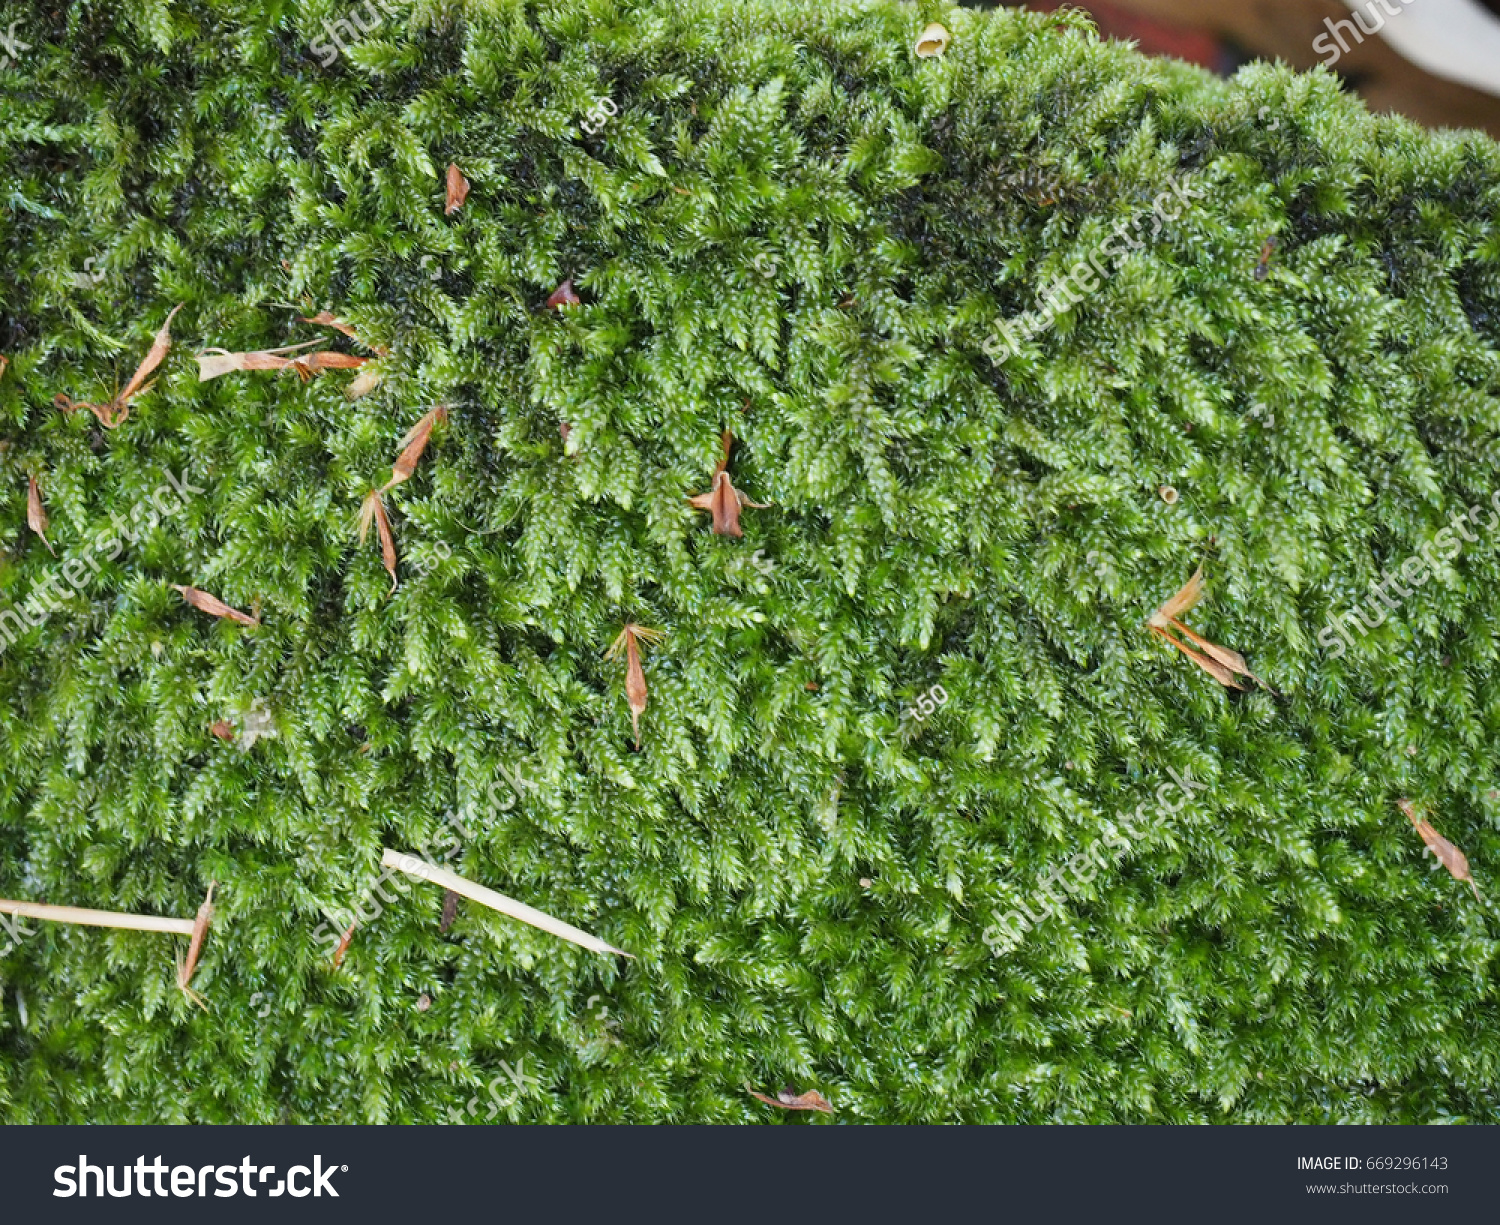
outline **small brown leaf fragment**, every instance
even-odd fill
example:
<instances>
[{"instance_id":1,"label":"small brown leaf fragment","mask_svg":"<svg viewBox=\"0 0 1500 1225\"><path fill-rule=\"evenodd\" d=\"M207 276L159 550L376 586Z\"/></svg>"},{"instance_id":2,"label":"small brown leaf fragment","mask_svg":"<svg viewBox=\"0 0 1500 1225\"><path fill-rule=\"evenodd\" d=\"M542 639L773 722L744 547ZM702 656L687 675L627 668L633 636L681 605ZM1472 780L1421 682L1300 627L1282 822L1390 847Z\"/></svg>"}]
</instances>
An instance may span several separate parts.
<instances>
[{"instance_id":1,"label":"small brown leaf fragment","mask_svg":"<svg viewBox=\"0 0 1500 1225\"><path fill-rule=\"evenodd\" d=\"M209 729L211 734L223 741L228 741L235 738L234 726L229 721L220 720L213 723Z\"/></svg>"},{"instance_id":2,"label":"small brown leaf fragment","mask_svg":"<svg viewBox=\"0 0 1500 1225\"><path fill-rule=\"evenodd\" d=\"M1171 625L1207 654L1237 674L1247 676L1264 688L1274 693L1270 686L1249 670L1243 656L1233 650L1218 645L1198 635L1183 623L1174 618Z\"/></svg>"},{"instance_id":3,"label":"small brown leaf fragment","mask_svg":"<svg viewBox=\"0 0 1500 1225\"><path fill-rule=\"evenodd\" d=\"M559 309L565 305L577 305L581 303L581 299L574 290L573 281L571 276L555 289L546 302L546 308L551 309Z\"/></svg>"},{"instance_id":4,"label":"small brown leaf fragment","mask_svg":"<svg viewBox=\"0 0 1500 1225\"><path fill-rule=\"evenodd\" d=\"M357 921L352 923L342 936L333 954L333 969L339 968L342 964L357 926Z\"/></svg>"},{"instance_id":5,"label":"small brown leaf fragment","mask_svg":"<svg viewBox=\"0 0 1500 1225\"><path fill-rule=\"evenodd\" d=\"M179 972L177 984L181 990L187 991L199 957L214 910L212 898L216 882L211 882L205 901L198 910L185 961Z\"/></svg>"},{"instance_id":6,"label":"small brown leaf fragment","mask_svg":"<svg viewBox=\"0 0 1500 1225\"><path fill-rule=\"evenodd\" d=\"M447 421L448 413L446 406L439 405L426 414L402 439L400 444L404 449L393 466L391 479L383 489L382 493L412 477L436 423Z\"/></svg>"},{"instance_id":7,"label":"small brown leaf fragment","mask_svg":"<svg viewBox=\"0 0 1500 1225\"><path fill-rule=\"evenodd\" d=\"M39 484L34 474L29 477L27 504L27 524L42 540L49 552L55 557L55 551L45 537L49 522L42 502Z\"/></svg>"},{"instance_id":8,"label":"small brown leaf fragment","mask_svg":"<svg viewBox=\"0 0 1500 1225\"><path fill-rule=\"evenodd\" d=\"M1269 262L1278 245L1278 239L1273 236L1267 239L1261 248L1254 272L1254 280L1259 281L1265 280L1268 274Z\"/></svg>"},{"instance_id":9,"label":"small brown leaf fragment","mask_svg":"<svg viewBox=\"0 0 1500 1225\"><path fill-rule=\"evenodd\" d=\"M260 620L227 605L211 594L192 587L175 584L171 584L174 590L178 591L189 604L217 618L228 618L246 626L255 627L260 624Z\"/></svg>"},{"instance_id":10,"label":"small brown leaf fragment","mask_svg":"<svg viewBox=\"0 0 1500 1225\"><path fill-rule=\"evenodd\" d=\"M829 1114L834 1113L832 1105L817 1091L812 1090L796 1095L789 1089L783 1091L773 1098L750 1088L747 1084L747 1089L754 1098L772 1106L789 1110L811 1110Z\"/></svg>"},{"instance_id":11,"label":"small brown leaf fragment","mask_svg":"<svg viewBox=\"0 0 1500 1225\"><path fill-rule=\"evenodd\" d=\"M1427 821L1418 818L1414 805L1409 800L1401 799L1396 802L1427 846L1455 880L1468 882L1477 900L1481 900L1466 857L1462 851L1435 831Z\"/></svg>"},{"instance_id":12,"label":"small brown leaf fragment","mask_svg":"<svg viewBox=\"0 0 1500 1225\"><path fill-rule=\"evenodd\" d=\"M371 490L366 496L362 504L359 522L359 544L364 545L372 519L376 525L380 541L384 566L392 578L392 593L397 588L397 554L392 532L379 490Z\"/></svg>"},{"instance_id":13,"label":"small brown leaf fragment","mask_svg":"<svg viewBox=\"0 0 1500 1225\"><path fill-rule=\"evenodd\" d=\"M145 379L161 364L171 346L170 327L172 320L185 304L180 304L171 311L154 339L152 346L127 385L106 405L72 401L61 393L54 397L54 403L68 413L84 407L92 412L106 429L116 428L128 418L130 401L150 388Z\"/></svg>"},{"instance_id":14,"label":"small brown leaf fragment","mask_svg":"<svg viewBox=\"0 0 1500 1225\"><path fill-rule=\"evenodd\" d=\"M366 357L329 350L321 350L292 359L289 364L301 375L305 378L327 369L357 369L372 360Z\"/></svg>"},{"instance_id":15,"label":"small brown leaf fragment","mask_svg":"<svg viewBox=\"0 0 1500 1225\"><path fill-rule=\"evenodd\" d=\"M446 174L446 190L445 215L450 215L458 211L463 205L469 193L470 185L456 164L450 162Z\"/></svg>"},{"instance_id":16,"label":"small brown leaf fragment","mask_svg":"<svg viewBox=\"0 0 1500 1225\"><path fill-rule=\"evenodd\" d=\"M1148 622L1151 626L1164 629L1175 619L1179 618L1197 604L1202 596L1204 583L1202 566L1200 565L1186 583L1151 615Z\"/></svg>"},{"instance_id":17,"label":"small brown leaf fragment","mask_svg":"<svg viewBox=\"0 0 1500 1225\"><path fill-rule=\"evenodd\" d=\"M356 334L347 322L326 310L322 310L312 317L299 317L299 321L319 325L331 327L358 343L382 356L388 355L388 350L384 347L367 344Z\"/></svg>"},{"instance_id":18,"label":"small brown leaf fragment","mask_svg":"<svg viewBox=\"0 0 1500 1225\"><path fill-rule=\"evenodd\" d=\"M206 348L196 355L200 368L199 382L207 381L233 371L281 370L292 364L292 360L282 356L323 342L319 339L272 350L232 353L220 348Z\"/></svg>"},{"instance_id":19,"label":"small brown leaf fragment","mask_svg":"<svg viewBox=\"0 0 1500 1225\"><path fill-rule=\"evenodd\" d=\"M427 993L423 993L417 998L416 1007L419 1012L426 1012L431 1006L431 998Z\"/></svg>"},{"instance_id":20,"label":"small brown leaf fragment","mask_svg":"<svg viewBox=\"0 0 1500 1225\"><path fill-rule=\"evenodd\" d=\"M614 659L623 647L627 660L626 694L631 711L637 751L641 748L639 718L647 709L648 693L639 648L641 642L650 644L660 640L662 631L630 623L626 625L606 653L605 659Z\"/></svg>"},{"instance_id":21,"label":"small brown leaf fragment","mask_svg":"<svg viewBox=\"0 0 1500 1225\"><path fill-rule=\"evenodd\" d=\"M1237 683L1232 672L1221 663L1202 654L1171 637L1166 631L1155 626L1149 626L1152 632L1176 648L1225 687L1243 690L1243 686Z\"/></svg>"},{"instance_id":22,"label":"small brown leaf fragment","mask_svg":"<svg viewBox=\"0 0 1500 1225\"><path fill-rule=\"evenodd\" d=\"M440 933L446 933L456 919L461 895L451 889L445 890L440 927Z\"/></svg>"},{"instance_id":23,"label":"small brown leaf fragment","mask_svg":"<svg viewBox=\"0 0 1500 1225\"><path fill-rule=\"evenodd\" d=\"M158 368L171 347L170 327L172 320L185 304L180 304L171 311L154 339L152 346L127 385L115 399L114 406L123 410L128 408L129 401L141 391L147 377ZM122 412L121 420L125 419Z\"/></svg>"},{"instance_id":24,"label":"small brown leaf fragment","mask_svg":"<svg viewBox=\"0 0 1500 1225\"><path fill-rule=\"evenodd\" d=\"M378 388L383 378L383 372L376 367L372 366L360 371L350 383L345 392L347 398L351 400L361 398Z\"/></svg>"},{"instance_id":25,"label":"small brown leaf fragment","mask_svg":"<svg viewBox=\"0 0 1500 1225\"><path fill-rule=\"evenodd\" d=\"M724 454L716 469L710 492L689 496L688 503L696 509L708 511L712 517L712 529L714 533L742 538L743 534L739 521L741 508L746 506L761 509L768 508L769 504L756 504L734 487L726 469L734 436L726 430L722 438Z\"/></svg>"}]
</instances>

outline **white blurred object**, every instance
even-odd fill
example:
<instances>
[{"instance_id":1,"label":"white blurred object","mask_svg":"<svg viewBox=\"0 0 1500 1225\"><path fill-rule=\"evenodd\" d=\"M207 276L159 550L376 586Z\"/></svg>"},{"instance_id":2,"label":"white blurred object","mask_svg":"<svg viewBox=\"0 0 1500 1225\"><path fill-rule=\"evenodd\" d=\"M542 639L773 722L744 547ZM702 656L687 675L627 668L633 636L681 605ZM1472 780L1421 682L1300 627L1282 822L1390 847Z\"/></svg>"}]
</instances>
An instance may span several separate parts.
<instances>
[{"instance_id":1,"label":"white blurred object","mask_svg":"<svg viewBox=\"0 0 1500 1225\"><path fill-rule=\"evenodd\" d=\"M1357 19L1362 36L1379 33L1401 56L1432 74L1500 97L1500 20L1475 0L1342 0Z\"/></svg>"}]
</instances>

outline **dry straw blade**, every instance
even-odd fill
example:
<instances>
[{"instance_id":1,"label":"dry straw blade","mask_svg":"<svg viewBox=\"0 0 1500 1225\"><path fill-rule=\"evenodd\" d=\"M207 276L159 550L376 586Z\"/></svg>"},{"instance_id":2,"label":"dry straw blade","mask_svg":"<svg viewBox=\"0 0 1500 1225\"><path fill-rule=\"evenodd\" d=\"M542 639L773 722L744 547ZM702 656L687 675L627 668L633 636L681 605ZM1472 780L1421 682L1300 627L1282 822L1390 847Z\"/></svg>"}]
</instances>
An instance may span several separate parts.
<instances>
[{"instance_id":1,"label":"dry straw blade","mask_svg":"<svg viewBox=\"0 0 1500 1225\"><path fill-rule=\"evenodd\" d=\"M586 932L525 904L414 856L386 848L382 853L382 866L423 878L481 904L594 952L634 957L633 955L615 947Z\"/></svg>"},{"instance_id":2,"label":"dry straw blade","mask_svg":"<svg viewBox=\"0 0 1500 1225\"><path fill-rule=\"evenodd\" d=\"M194 936L196 920L109 912L50 904L0 899L0 913L71 924Z\"/></svg>"}]
</instances>

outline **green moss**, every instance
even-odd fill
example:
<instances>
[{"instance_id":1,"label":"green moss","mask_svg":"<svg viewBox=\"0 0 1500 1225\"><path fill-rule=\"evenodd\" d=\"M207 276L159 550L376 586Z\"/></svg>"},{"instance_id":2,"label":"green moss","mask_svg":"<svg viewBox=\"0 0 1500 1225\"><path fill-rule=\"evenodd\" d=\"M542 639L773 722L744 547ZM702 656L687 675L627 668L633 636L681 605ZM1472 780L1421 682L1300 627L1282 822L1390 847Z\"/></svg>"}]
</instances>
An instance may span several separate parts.
<instances>
[{"instance_id":1,"label":"green moss","mask_svg":"<svg viewBox=\"0 0 1500 1225\"><path fill-rule=\"evenodd\" d=\"M540 1121L766 1119L741 1086L821 1088L847 1121L1500 1121L1494 911L1430 863L1394 799L1411 796L1470 858L1481 892L1498 893L1500 537L1487 531L1339 655L1316 634L1500 480L1500 148L1369 115L1328 77L1254 66L1227 83L1099 41L1077 16L926 10L884 2L402 4L325 68L311 49L343 4L129 3L30 8L15 31L31 47L0 75L0 432L0 610L62 567L26 529L26 477L40 475L60 559L108 556L112 524L174 473L201 487L0 655L0 896L190 916L215 878L221 907L196 978L207 1014L173 988L173 938L44 925L0 959L0 1115L11 1121L444 1121L455 1112ZM449 812L469 829L454 866L639 955L613 962L468 905L441 935L442 891L416 883L359 930L335 973L325 927L376 879L380 847L439 846ZM1173 769L1210 789L1145 832L1056 917L998 958L982 934L1046 875L1147 803ZM997 367L983 342L1176 179L1205 194L1032 342ZM325 307L390 352L377 393L349 402L348 375L236 374L199 384L192 352L345 339L295 320ZM1243 654L1277 691L1231 694L1146 632L1143 619L1203 561L1211 593L1189 624ZM405 431L439 401L452 407L413 478L388 495L403 582L391 597L377 547L354 544L359 499L384 479ZM177 303L172 353L118 430L52 400L107 400ZM728 427L735 485L770 509L745 511L743 540L716 535L685 498L707 489ZM651 699L634 753L622 666L602 655L627 620L666 631L644 660ZM263 618L253 631L188 609L169 584L197 585ZM245 750L208 730L260 706L276 730ZM936 15L955 35L945 58L917 61L912 39ZM463 210L445 217L441 174L455 161L473 185ZM901 714L936 683L949 699L925 722ZM557 313L542 303L571 274L584 303ZM580 129L604 97L619 109L593 136ZM539 1082L512 1095L502 1061Z\"/></svg>"}]
</instances>

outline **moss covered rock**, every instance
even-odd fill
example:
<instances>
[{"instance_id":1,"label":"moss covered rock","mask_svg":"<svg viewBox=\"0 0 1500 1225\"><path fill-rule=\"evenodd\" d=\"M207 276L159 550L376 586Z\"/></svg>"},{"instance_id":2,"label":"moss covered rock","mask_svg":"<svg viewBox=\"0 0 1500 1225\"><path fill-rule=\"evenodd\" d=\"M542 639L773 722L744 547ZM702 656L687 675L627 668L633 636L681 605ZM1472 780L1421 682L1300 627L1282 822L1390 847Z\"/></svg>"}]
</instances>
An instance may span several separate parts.
<instances>
[{"instance_id":1,"label":"moss covered rock","mask_svg":"<svg viewBox=\"0 0 1500 1225\"><path fill-rule=\"evenodd\" d=\"M1100 41L1079 17L814 0L368 4L353 15L336 3L129 0L30 8L13 31L26 46L0 74L0 490L0 896L190 917L215 879L218 912L193 981L206 1013L175 990L172 937L25 922L0 959L0 1115L12 1121L782 1120L743 1089L820 1089L844 1119L902 1121L1500 1121L1495 943L1500 854L1499 534L1500 148L1369 115L1328 77L1253 66L1228 83ZM444 930L442 890L381 877L381 847L418 851L636 954L599 956L465 902ZM1146 618L1202 564L1206 596L1182 621L1265 679L1233 690L1147 629ZM384 492L398 587L357 521L415 424L446 406L412 475ZM200 375L197 351L259 352L311 341L367 363ZM1467 854L1482 900L1427 858L1399 799ZM155 383L122 402L135 368L179 303ZM658 630L629 686L627 656L604 657L627 623ZM259 624L209 616L173 588L205 590ZM918 58L915 38L934 19L952 34L944 54ZM688 498L734 496L740 536ZM470 189L448 209L450 163Z\"/></svg>"}]
</instances>

